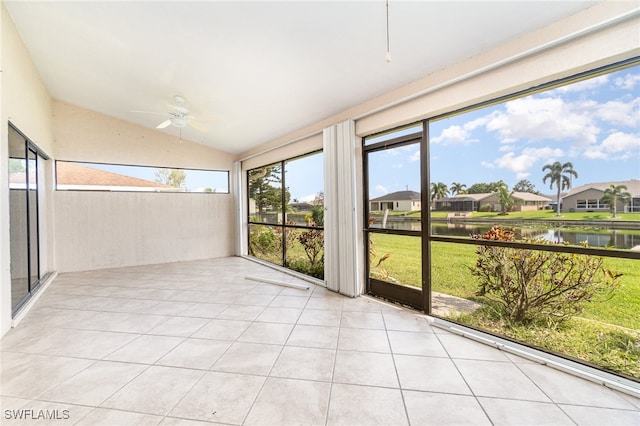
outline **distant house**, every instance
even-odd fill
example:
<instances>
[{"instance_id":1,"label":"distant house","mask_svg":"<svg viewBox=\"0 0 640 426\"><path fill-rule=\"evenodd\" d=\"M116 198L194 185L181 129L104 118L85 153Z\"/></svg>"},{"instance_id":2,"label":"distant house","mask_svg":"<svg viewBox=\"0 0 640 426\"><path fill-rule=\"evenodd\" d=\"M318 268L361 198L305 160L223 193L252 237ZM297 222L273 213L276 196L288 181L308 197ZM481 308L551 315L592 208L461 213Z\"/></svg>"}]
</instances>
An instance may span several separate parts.
<instances>
[{"instance_id":1,"label":"distant house","mask_svg":"<svg viewBox=\"0 0 640 426\"><path fill-rule=\"evenodd\" d=\"M625 203L621 200L618 200L617 207L617 211L622 212L640 212L640 180L634 179L633 180L612 182L603 182L591 183L579 186L572 189L562 198L561 209L562 212L587 212L610 211L610 206L602 201L605 190L612 185L625 185L632 198Z\"/></svg>"},{"instance_id":2,"label":"distant house","mask_svg":"<svg viewBox=\"0 0 640 426\"><path fill-rule=\"evenodd\" d=\"M458 194L454 196L445 198L437 199L434 202L434 210L449 211L478 211L482 200L492 194L484 193L477 194Z\"/></svg>"},{"instance_id":3,"label":"distant house","mask_svg":"<svg viewBox=\"0 0 640 426\"><path fill-rule=\"evenodd\" d=\"M492 211L497 211L501 210L501 206L497 193L480 193L478 194L458 194L454 196L435 200L434 205L434 210L453 211L478 211L482 206L489 205ZM552 200L547 197L526 192L513 192L512 196L515 201L512 211L527 211L544 209Z\"/></svg>"},{"instance_id":4,"label":"distant house","mask_svg":"<svg viewBox=\"0 0 640 426\"><path fill-rule=\"evenodd\" d=\"M417 211L421 210L421 193L409 190L404 191L399 191L387 194L383 196L370 200L370 211L379 211L387 209L389 210L404 211Z\"/></svg>"}]
</instances>

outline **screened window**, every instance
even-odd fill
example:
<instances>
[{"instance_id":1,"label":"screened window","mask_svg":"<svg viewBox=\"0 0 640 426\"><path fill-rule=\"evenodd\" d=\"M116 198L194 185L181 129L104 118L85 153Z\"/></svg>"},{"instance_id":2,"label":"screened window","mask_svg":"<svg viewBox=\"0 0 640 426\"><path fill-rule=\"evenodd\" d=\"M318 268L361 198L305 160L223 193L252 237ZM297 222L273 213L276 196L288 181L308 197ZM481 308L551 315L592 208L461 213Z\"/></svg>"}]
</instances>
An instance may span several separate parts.
<instances>
[{"instance_id":1,"label":"screened window","mask_svg":"<svg viewBox=\"0 0 640 426\"><path fill-rule=\"evenodd\" d=\"M153 192L174 192L218 193L229 194L229 171L153 167L143 166L78 162L56 161L56 190L114 191Z\"/></svg>"},{"instance_id":2,"label":"screened window","mask_svg":"<svg viewBox=\"0 0 640 426\"><path fill-rule=\"evenodd\" d=\"M320 279L324 279L324 198L323 155L321 151L311 154L286 160L252 169L247 172L249 239L249 255L302 273Z\"/></svg>"},{"instance_id":3,"label":"screened window","mask_svg":"<svg viewBox=\"0 0 640 426\"><path fill-rule=\"evenodd\" d=\"M637 233L640 222L640 139L637 134L640 75L639 63L629 61L446 115L425 120L423 138L416 137L412 158L403 150L411 141L391 131L364 139L365 204L370 225L364 229L370 247L368 292L423 309L432 315L589 364L640 382L640 353L637 349L640 326L637 310L640 299L640 238ZM413 164L420 164L419 187L423 210L411 213L408 208L392 211L409 183L408 173ZM422 291L423 299L406 287Z\"/></svg>"}]
</instances>

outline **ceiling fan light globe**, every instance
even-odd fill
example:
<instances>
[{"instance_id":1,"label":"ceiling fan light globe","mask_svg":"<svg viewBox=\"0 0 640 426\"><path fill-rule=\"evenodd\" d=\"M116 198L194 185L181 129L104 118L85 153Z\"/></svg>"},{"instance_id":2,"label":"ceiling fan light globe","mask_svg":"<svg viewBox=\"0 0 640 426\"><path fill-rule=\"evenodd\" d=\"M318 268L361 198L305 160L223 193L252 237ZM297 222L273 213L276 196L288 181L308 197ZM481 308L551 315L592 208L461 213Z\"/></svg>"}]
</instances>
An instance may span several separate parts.
<instances>
[{"instance_id":1,"label":"ceiling fan light globe","mask_svg":"<svg viewBox=\"0 0 640 426\"><path fill-rule=\"evenodd\" d=\"M186 127L187 123L187 121L185 118L177 117L172 117L171 120L171 124L174 126L179 128Z\"/></svg>"}]
</instances>

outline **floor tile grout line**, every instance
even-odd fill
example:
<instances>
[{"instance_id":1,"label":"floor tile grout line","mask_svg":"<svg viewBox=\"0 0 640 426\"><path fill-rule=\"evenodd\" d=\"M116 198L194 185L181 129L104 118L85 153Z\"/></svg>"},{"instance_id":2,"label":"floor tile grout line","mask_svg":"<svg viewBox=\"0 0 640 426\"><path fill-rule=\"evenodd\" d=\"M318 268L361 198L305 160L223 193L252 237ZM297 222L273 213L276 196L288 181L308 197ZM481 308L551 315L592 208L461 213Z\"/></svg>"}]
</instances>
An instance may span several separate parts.
<instances>
[{"instance_id":1,"label":"floor tile grout line","mask_svg":"<svg viewBox=\"0 0 640 426\"><path fill-rule=\"evenodd\" d=\"M535 387L551 401L555 405L573 421L576 422L571 416L562 409L560 405L562 404L558 402L541 387L535 379L534 379L521 368L521 364L514 362L515 367L529 380L533 383ZM618 409L613 407L597 406L589 405L588 407L596 408L611 409ZM614 390L607 387L603 385L604 388L609 390L611 394L618 395ZM545 365L539 364L530 364L533 365ZM566 405L575 405L573 404L569 403ZM563 372L557 372L561 373L568 374ZM634 406L630 403L629 401L629 405ZM640 409L635 410L640 412ZM531 401L534 402L539 402L537 401Z\"/></svg>"},{"instance_id":2,"label":"floor tile grout line","mask_svg":"<svg viewBox=\"0 0 640 426\"><path fill-rule=\"evenodd\" d=\"M173 406L169 409L166 412L163 416L163 419L169 415L184 399L195 387L198 383L200 383L203 379L209 372L208 370L204 370L200 376L192 385L187 391L183 393L183 394Z\"/></svg>"},{"instance_id":3,"label":"floor tile grout line","mask_svg":"<svg viewBox=\"0 0 640 426\"><path fill-rule=\"evenodd\" d=\"M331 380L329 390L328 402L325 417L325 426L329 425L328 424L331 407L331 402L335 380L335 372L337 363L338 349L340 339L340 335L342 330L342 312L341 310L340 319L338 325L338 333L336 343L336 347L334 352L333 367L332 365Z\"/></svg>"},{"instance_id":4,"label":"floor tile grout line","mask_svg":"<svg viewBox=\"0 0 640 426\"><path fill-rule=\"evenodd\" d=\"M398 370L395 357L393 353L393 349L391 343L388 332L389 332L386 325L386 319L382 313L382 318L385 329L384 329L388 347L389 347L389 351L392 361L401 398L405 416L408 425L410 426L411 422L408 410L406 403L405 396L402 388L402 384Z\"/></svg>"},{"instance_id":5,"label":"floor tile grout line","mask_svg":"<svg viewBox=\"0 0 640 426\"><path fill-rule=\"evenodd\" d=\"M447 355L449 359L469 390L474 399L491 424L495 424L493 420L479 399L475 392L470 385L466 377L462 373L457 365L454 360L446 346L437 333L434 334L437 340L444 350Z\"/></svg>"}]
</instances>

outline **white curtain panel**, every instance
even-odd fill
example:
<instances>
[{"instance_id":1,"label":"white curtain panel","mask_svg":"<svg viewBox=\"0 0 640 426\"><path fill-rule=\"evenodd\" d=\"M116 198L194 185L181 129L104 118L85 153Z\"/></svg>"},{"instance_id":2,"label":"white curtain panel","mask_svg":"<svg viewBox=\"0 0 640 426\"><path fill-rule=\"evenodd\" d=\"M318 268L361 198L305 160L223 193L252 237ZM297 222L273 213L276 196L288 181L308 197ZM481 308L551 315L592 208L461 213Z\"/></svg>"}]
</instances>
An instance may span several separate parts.
<instances>
[{"instance_id":1,"label":"white curtain panel","mask_svg":"<svg viewBox=\"0 0 640 426\"><path fill-rule=\"evenodd\" d=\"M325 213L324 217L325 253L325 279L328 289L353 297L360 295L360 262L358 246L358 229L356 173L356 147L355 124L353 120L348 120L323 129Z\"/></svg>"}]
</instances>

